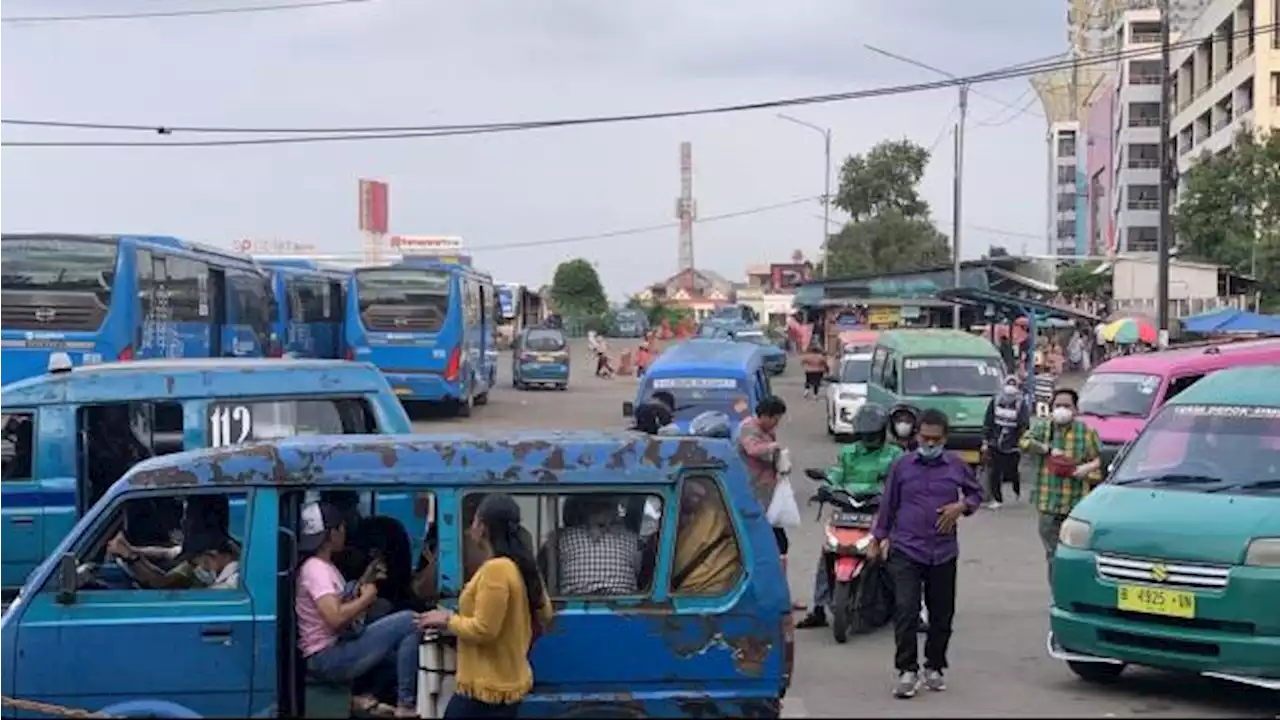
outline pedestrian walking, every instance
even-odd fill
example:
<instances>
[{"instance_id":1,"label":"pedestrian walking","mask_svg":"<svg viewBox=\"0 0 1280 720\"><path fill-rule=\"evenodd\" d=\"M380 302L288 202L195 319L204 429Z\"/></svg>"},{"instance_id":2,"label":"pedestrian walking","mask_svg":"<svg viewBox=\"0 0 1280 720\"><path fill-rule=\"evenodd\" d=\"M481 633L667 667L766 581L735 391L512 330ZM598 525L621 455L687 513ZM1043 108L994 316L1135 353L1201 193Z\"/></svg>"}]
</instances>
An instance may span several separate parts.
<instances>
[{"instance_id":1,"label":"pedestrian walking","mask_svg":"<svg viewBox=\"0 0 1280 720\"><path fill-rule=\"evenodd\" d=\"M982 502L982 490L971 469L960 457L944 450L949 428L948 416L934 408L923 412L918 423L918 449L896 461L890 468L882 505L873 526L871 556L884 558L894 586L895 603L894 620L896 684L893 691L897 698L912 698L921 684L932 692L945 690L945 671L955 609L958 544L956 532L959 517L973 514ZM920 674L918 629L921 595L929 614L929 627L925 635L923 679Z\"/></svg>"},{"instance_id":2,"label":"pedestrian walking","mask_svg":"<svg viewBox=\"0 0 1280 720\"><path fill-rule=\"evenodd\" d=\"M801 362L805 377L804 396L807 398L818 399L822 382L828 370L827 357L822 351L821 347L814 343L805 352L801 358Z\"/></svg>"},{"instance_id":3,"label":"pedestrian walking","mask_svg":"<svg viewBox=\"0 0 1280 720\"><path fill-rule=\"evenodd\" d=\"M1075 417L1078 405L1078 395L1074 390L1062 388L1054 391L1051 419L1038 421L1023 435L1020 445L1023 451L1034 454L1036 465L1036 481L1031 492L1031 500L1038 512L1038 531L1045 553L1049 581L1052 586L1052 564L1061 525L1074 507L1101 479L1100 443L1097 433Z\"/></svg>"},{"instance_id":4,"label":"pedestrian walking","mask_svg":"<svg viewBox=\"0 0 1280 720\"><path fill-rule=\"evenodd\" d=\"M748 469L752 492L764 513L770 507L778 481L777 464L783 449L777 439L777 429L787 410L785 402L777 396L766 396L757 405L754 416L745 418L739 428L737 448ZM785 573L789 548L789 538L784 528L774 526L773 531ZM796 603L792 609L801 610L807 609L804 604Z\"/></svg>"},{"instance_id":5,"label":"pedestrian walking","mask_svg":"<svg viewBox=\"0 0 1280 720\"><path fill-rule=\"evenodd\" d=\"M1006 482L1011 484L1015 498L1020 499L1021 487L1019 469L1021 458L1018 443L1030 425L1030 408L1021 391L1017 376L1010 375L1005 380L1000 394L993 399L988 407L984 424L984 439L981 452L988 462L989 508L997 509L1003 504L1003 486Z\"/></svg>"}]
</instances>

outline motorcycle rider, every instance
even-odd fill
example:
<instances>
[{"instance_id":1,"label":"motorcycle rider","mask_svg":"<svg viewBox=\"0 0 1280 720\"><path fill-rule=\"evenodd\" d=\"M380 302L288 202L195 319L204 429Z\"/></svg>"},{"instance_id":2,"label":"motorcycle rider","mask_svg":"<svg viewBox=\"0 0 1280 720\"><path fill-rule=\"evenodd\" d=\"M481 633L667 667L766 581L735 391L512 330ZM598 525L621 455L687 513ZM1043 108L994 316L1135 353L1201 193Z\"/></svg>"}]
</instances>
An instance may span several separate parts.
<instances>
[{"instance_id":1,"label":"motorcycle rider","mask_svg":"<svg viewBox=\"0 0 1280 720\"><path fill-rule=\"evenodd\" d=\"M866 403L858 411L852 421L854 441L842 448L833 472L828 473L828 481L832 486L857 494L873 493L881 491L889 466L904 452L897 444L888 442L890 414L884 407L874 403ZM825 627L827 623L825 607L831 601L831 587L829 574L825 558L820 553L815 576L812 610L797 623L797 628Z\"/></svg>"}]
</instances>

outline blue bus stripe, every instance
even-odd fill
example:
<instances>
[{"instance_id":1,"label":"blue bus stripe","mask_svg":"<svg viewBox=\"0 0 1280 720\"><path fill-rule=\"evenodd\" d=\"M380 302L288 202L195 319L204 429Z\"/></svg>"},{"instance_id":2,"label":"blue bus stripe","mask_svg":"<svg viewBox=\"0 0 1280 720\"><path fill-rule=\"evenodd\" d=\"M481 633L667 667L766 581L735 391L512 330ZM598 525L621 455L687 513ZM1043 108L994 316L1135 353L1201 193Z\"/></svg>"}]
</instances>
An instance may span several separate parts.
<instances>
[{"instance_id":1,"label":"blue bus stripe","mask_svg":"<svg viewBox=\"0 0 1280 720\"><path fill-rule=\"evenodd\" d=\"M76 495L75 491L55 490L16 491L6 490L0 497L6 510L11 507L34 508L49 506L74 506L76 502Z\"/></svg>"}]
</instances>

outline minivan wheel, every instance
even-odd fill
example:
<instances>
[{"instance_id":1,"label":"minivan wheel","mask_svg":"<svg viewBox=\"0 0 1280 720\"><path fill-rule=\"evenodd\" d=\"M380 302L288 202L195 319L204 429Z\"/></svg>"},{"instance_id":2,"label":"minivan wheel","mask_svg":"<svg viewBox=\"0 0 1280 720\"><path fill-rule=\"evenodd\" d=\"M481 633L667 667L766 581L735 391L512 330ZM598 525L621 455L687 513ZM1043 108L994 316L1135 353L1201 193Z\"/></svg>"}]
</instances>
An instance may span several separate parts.
<instances>
[{"instance_id":1,"label":"minivan wheel","mask_svg":"<svg viewBox=\"0 0 1280 720\"><path fill-rule=\"evenodd\" d=\"M1126 666L1122 664L1089 662L1067 661L1069 667L1080 679L1097 684L1110 684L1116 682L1123 672Z\"/></svg>"}]
</instances>

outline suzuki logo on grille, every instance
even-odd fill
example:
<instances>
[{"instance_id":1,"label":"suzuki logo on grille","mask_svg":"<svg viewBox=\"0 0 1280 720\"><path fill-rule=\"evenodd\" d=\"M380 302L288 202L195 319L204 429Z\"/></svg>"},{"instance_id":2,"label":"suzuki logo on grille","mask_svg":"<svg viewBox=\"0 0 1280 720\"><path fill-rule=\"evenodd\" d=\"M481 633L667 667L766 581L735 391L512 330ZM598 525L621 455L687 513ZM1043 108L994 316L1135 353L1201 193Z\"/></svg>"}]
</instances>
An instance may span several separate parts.
<instances>
[{"instance_id":1,"label":"suzuki logo on grille","mask_svg":"<svg viewBox=\"0 0 1280 720\"><path fill-rule=\"evenodd\" d=\"M1152 579L1158 582L1165 582L1169 576L1169 572L1165 565L1161 564L1157 564L1152 566L1150 573Z\"/></svg>"},{"instance_id":2,"label":"suzuki logo on grille","mask_svg":"<svg viewBox=\"0 0 1280 720\"><path fill-rule=\"evenodd\" d=\"M397 327L402 327L407 326L408 320L402 317L398 317L394 319L393 324Z\"/></svg>"},{"instance_id":3,"label":"suzuki logo on grille","mask_svg":"<svg viewBox=\"0 0 1280 720\"><path fill-rule=\"evenodd\" d=\"M52 321L56 316L56 310L48 307L42 307L34 310L34 317L38 322L47 323Z\"/></svg>"}]
</instances>

